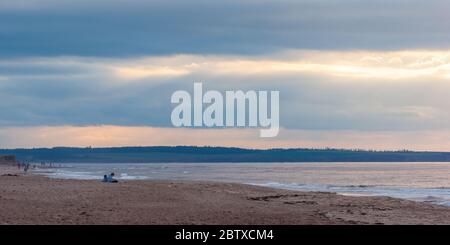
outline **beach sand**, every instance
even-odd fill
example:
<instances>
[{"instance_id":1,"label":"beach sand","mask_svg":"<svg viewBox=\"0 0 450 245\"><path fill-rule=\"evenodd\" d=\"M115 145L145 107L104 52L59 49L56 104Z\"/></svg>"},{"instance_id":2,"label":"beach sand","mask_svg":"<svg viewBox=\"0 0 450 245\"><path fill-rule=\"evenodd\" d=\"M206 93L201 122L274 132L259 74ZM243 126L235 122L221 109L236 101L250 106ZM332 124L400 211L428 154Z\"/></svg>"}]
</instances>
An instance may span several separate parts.
<instances>
[{"instance_id":1,"label":"beach sand","mask_svg":"<svg viewBox=\"0 0 450 245\"><path fill-rule=\"evenodd\" d=\"M208 182L180 181L150 181L146 180L122 181L118 183L103 183L99 181L50 179L42 176L21 173L13 167L0 166L0 224L315 224L450 224L450 207L446 207L386 197L362 197L344 196L331 193L290 191L239 184Z\"/></svg>"}]
</instances>

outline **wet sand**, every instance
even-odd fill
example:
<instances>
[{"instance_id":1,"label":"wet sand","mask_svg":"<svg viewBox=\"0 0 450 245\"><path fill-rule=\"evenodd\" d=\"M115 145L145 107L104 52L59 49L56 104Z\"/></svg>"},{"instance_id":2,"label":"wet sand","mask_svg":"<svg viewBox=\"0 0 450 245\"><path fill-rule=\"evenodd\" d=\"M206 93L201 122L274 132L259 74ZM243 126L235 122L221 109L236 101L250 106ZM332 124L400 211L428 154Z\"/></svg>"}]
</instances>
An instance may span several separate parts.
<instances>
[{"instance_id":1,"label":"wet sand","mask_svg":"<svg viewBox=\"0 0 450 245\"><path fill-rule=\"evenodd\" d=\"M446 207L386 197L360 197L344 196L331 193L290 191L239 184L208 182L180 181L151 181L145 180L123 181L119 183L103 183L99 181L50 179L46 177L20 173L15 167L0 166L0 224L315 224L450 224L450 207Z\"/></svg>"}]
</instances>

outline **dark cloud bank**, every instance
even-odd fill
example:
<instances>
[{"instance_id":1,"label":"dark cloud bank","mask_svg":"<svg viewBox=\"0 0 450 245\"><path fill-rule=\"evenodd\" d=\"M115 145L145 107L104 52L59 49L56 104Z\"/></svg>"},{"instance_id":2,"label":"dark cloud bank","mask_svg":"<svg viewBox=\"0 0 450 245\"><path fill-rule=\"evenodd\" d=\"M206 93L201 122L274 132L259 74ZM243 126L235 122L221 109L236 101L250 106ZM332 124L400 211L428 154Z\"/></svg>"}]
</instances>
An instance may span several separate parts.
<instances>
[{"instance_id":1,"label":"dark cloud bank","mask_svg":"<svg viewBox=\"0 0 450 245\"><path fill-rule=\"evenodd\" d=\"M65 55L88 56L135 56L185 53L208 54L257 54L274 52L286 49L395 49L418 48L448 48L450 35L448 13L449 3L445 1L407 1L403 0L359 1L254 1L201 1L197 0L191 1L106 1L102 0L78 1L33 0L27 1L7 0L0 3L0 55L4 57L21 56L46 56Z\"/></svg>"}]
</instances>

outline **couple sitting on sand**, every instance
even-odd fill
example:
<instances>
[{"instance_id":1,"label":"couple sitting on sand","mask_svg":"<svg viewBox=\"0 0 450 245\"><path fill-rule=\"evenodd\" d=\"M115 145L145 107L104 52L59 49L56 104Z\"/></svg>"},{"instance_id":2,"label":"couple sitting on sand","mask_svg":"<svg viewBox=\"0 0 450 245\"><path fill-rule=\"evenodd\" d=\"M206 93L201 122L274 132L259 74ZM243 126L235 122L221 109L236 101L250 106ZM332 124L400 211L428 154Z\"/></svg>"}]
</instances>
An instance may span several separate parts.
<instances>
[{"instance_id":1,"label":"couple sitting on sand","mask_svg":"<svg viewBox=\"0 0 450 245\"><path fill-rule=\"evenodd\" d=\"M103 182L112 183L116 183L119 181L113 178L115 174L113 173L112 173L108 175L104 175L102 183Z\"/></svg>"}]
</instances>

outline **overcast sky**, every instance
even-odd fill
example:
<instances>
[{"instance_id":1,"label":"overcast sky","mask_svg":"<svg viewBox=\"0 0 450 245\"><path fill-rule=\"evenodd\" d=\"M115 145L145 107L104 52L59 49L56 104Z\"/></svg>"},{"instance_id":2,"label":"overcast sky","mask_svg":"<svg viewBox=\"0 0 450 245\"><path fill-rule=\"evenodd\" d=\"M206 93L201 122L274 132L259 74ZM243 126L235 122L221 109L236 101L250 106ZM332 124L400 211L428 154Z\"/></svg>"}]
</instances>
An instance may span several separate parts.
<instances>
[{"instance_id":1,"label":"overcast sky","mask_svg":"<svg viewBox=\"0 0 450 245\"><path fill-rule=\"evenodd\" d=\"M377 1L320 0L308 1L211 1L77 0L1 0L0 6L0 147L72 146L171 145L183 144L236 146L265 148L276 147L334 147L388 149L448 150L450 146L450 96L450 21L448 1L383 0ZM175 90L184 89L192 91L193 82L204 82L204 89L231 90L279 90L282 133L275 139L260 139L251 129L245 133L235 129L173 130L170 121L171 105L170 96Z\"/></svg>"}]
</instances>

